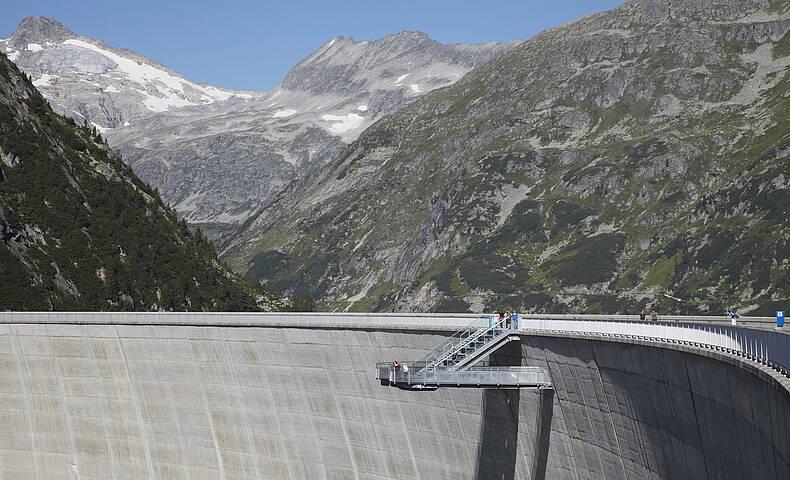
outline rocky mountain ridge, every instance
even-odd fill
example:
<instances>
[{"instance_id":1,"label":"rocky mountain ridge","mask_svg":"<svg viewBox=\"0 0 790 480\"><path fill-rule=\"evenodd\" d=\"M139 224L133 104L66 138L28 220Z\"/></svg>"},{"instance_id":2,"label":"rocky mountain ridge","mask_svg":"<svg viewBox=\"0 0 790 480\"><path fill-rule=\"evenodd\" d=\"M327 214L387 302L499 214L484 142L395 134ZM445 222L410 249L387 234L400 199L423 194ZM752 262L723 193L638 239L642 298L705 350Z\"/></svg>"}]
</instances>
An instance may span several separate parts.
<instances>
[{"instance_id":1,"label":"rocky mountain ridge","mask_svg":"<svg viewBox=\"0 0 790 480\"><path fill-rule=\"evenodd\" d=\"M745 312L768 313L786 303L790 294L787 215L790 208L788 169L790 162L790 37L790 5L776 0L633 0L620 7L546 31L471 72L451 86L429 94L369 128L334 161L284 191L271 206L245 223L244 232L222 252L235 269L276 289L316 297L324 308L345 310L482 311L500 308L539 311L633 312L650 305L664 312L720 312L733 305Z\"/></svg>"},{"instance_id":2,"label":"rocky mountain ridge","mask_svg":"<svg viewBox=\"0 0 790 480\"><path fill-rule=\"evenodd\" d=\"M221 102L250 100L259 94L252 92L238 92L193 82L156 62L127 50L110 47L98 40L76 34L55 20L44 17L26 17L19 25L16 31L7 39L0 39L0 47L8 57L33 78L34 84L50 102L56 111L81 123L85 122L101 131L131 125L154 113L189 107L203 107Z\"/></svg>"},{"instance_id":3,"label":"rocky mountain ridge","mask_svg":"<svg viewBox=\"0 0 790 480\"><path fill-rule=\"evenodd\" d=\"M271 200L285 186L302 175L334 158L347 143L354 140L368 126L432 90L454 83L473 67L511 48L515 44L441 45L421 33L403 32L370 42L358 42L340 37L332 39L292 69L282 84L249 103L194 114L175 112L158 115L141 124L108 132L110 141L143 178L151 179L189 222L209 228L234 229Z\"/></svg>"},{"instance_id":4,"label":"rocky mountain ridge","mask_svg":"<svg viewBox=\"0 0 790 480\"><path fill-rule=\"evenodd\" d=\"M182 217L218 236L232 230L274 197L285 185L319 165L325 164L368 126L433 89L452 84L471 69L513 47L518 42L475 45L441 45L419 32L404 32L373 41L359 42L341 37L332 39L292 69L281 84L268 92L238 92L193 83L150 59L75 34L51 18L33 17L24 20L10 39L0 40L0 47L29 74L58 112L96 126L142 179L154 185Z\"/></svg>"}]
</instances>

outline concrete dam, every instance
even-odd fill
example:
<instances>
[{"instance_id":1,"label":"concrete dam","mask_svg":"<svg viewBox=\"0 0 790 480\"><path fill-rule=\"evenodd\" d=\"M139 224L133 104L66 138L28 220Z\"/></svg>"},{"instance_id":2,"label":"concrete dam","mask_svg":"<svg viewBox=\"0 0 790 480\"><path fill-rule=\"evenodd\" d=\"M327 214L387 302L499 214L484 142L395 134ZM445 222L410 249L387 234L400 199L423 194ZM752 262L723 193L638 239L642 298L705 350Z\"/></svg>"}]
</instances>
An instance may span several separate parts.
<instances>
[{"instance_id":1,"label":"concrete dam","mask_svg":"<svg viewBox=\"0 0 790 480\"><path fill-rule=\"evenodd\" d=\"M698 342L653 341L648 337L558 331L556 327L527 332L492 355L494 364L542 366L552 374L553 390L440 389L428 392L411 392L383 386L373 377L376 362L418 358L471 320L472 315L354 314L156 314L0 313L0 479L587 479L790 479L790 380L783 369L762 360L770 342L756 344L727 332L753 354L739 355ZM774 359L789 336L756 325L748 329L780 343L770 349ZM713 342L727 327L704 331Z\"/></svg>"}]
</instances>

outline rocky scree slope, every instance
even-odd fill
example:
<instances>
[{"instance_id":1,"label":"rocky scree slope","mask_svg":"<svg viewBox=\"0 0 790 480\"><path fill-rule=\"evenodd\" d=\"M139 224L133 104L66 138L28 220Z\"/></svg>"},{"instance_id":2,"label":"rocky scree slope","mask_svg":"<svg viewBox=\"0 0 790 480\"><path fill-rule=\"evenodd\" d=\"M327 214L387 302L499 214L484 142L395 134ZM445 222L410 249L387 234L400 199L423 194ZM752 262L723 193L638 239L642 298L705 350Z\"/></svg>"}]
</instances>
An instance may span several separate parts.
<instances>
[{"instance_id":1,"label":"rocky scree slope","mask_svg":"<svg viewBox=\"0 0 790 480\"><path fill-rule=\"evenodd\" d=\"M478 311L507 307L533 311L633 312L647 304L665 312L721 312L730 305L752 313L770 313L790 296L788 241L790 126L790 18L788 2L773 0L639 0L544 32L472 72L452 86L434 92L369 128L334 161L284 192L271 206L246 224L244 232L223 253L235 269L278 290L290 290L319 299L324 308L359 310L401 310Z\"/></svg>"},{"instance_id":2,"label":"rocky scree slope","mask_svg":"<svg viewBox=\"0 0 790 480\"><path fill-rule=\"evenodd\" d=\"M290 182L316 167L326 164L369 125L434 89L454 83L468 71L512 47L516 43L472 45L442 45L419 32L403 32L372 41L360 42L341 37L332 39L294 67L279 86L252 101L223 108L213 108L205 112L179 111L160 114L133 125L108 132L110 142L144 179L150 180L188 221L221 234L233 230L266 204Z\"/></svg>"},{"instance_id":3,"label":"rocky scree slope","mask_svg":"<svg viewBox=\"0 0 790 480\"><path fill-rule=\"evenodd\" d=\"M0 52L0 279L0 310L268 310L279 308L279 303L256 285L245 283L219 264L213 247L203 235L191 232L160 199L155 191L138 179L132 172L109 148L95 129L87 129L55 113L27 77Z\"/></svg>"}]
</instances>

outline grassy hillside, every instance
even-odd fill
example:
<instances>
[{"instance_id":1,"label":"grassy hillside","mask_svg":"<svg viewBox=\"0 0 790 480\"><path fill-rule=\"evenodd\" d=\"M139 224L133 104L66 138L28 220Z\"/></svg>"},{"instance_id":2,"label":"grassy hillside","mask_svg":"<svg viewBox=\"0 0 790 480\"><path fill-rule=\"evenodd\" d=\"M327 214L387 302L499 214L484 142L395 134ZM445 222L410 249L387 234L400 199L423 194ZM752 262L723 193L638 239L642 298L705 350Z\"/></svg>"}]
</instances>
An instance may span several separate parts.
<instances>
[{"instance_id":1,"label":"grassy hillside","mask_svg":"<svg viewBox=\"0 0 790 480\"><path fill-rule=\"evenodd\" d=\"M290 290L317 298L324 307L355 310L401 310L476 311L507 307L533 311L633 312L645 306L656 306L660 311L721 313L730 305L751 313L770 313L790 298L788 239L790 139L790 6L785 2L761 0L634 0L618 8L543 32L501 57L473 71L453 86L441 89L372 126L335 161L284 193L275 203L246 225L240 237L223 252L235 269L278 290Z\"/></svg>"}]
</instances>

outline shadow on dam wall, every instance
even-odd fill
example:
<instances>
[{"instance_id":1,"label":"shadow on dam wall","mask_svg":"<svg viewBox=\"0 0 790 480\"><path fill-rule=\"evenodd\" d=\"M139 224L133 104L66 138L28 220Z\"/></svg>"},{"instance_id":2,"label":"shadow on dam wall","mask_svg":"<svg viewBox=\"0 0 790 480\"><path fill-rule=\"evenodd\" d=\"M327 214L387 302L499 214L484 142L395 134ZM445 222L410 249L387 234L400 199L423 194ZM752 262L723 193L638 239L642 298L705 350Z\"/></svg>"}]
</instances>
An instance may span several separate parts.
<instances>
[{"instance_id":1,"label":"shadow on dam wall","mask_svg":"<svg viewBox=\"0 0 790 480\"><path fill-rule=\"evenodd\" d=\"M476 461L475 480L514 479L518 457L518 443L520 390L485 390L483 394L483 419L480 430L480 444Z\"/></svg>"},{"instance_id":2,"label":"shadow on dam wall","mask_svg":"<svg viewBox=\"0 0 790 480\"><path fill-rule=\"evenodd\" d=\"M519 410L521 394L519 390L486 390L483 395L483 418L480 431L480 444L476 461L475 480L507 480L517 478L516 471L520 453L519 442ZM537 395L538 413L535 423L532 463L530 479L545 480L546 476L553 410L554 390L541 390Z\"/></svg>"},{"instance_id":3,"label":"shadow on dam wall","mask_svg":"<svg viewBox=\"0 0 790 480\"><path fill-rule=\"evenodd\" d=\"M530 337L521 345L523 364L544 366L550 370L555 389L550 440L544 444L540 433L520 432L521 454L528 458L531 446L536 453L524 462L531 465L532 478L575 478L734 479L790 479L790 393L773 378L735 360L652 346L615 342L553 337ZM540 398L525 391L521 395L521 429L529 426L523 412L530 409L539 421L545 414L547 397ZM542 457L541 445L548 446L548 455Z\"/></svg>"},{"instance_id":4,"label":"shadow on dam wall","mask_svg":"<svg viewBox=\"0 0 790 480\"><path fill-rule=\"evenodd\" d=\"M520 405L522 401L522 390L496 390L490 389L483 392L482 418L474 480L500 480L517 478L516 467L519 462L519 429L523 421L520 415ZM554 390L549 389L524 393L537 402L537 414L535 418L532 451L532 466L529 478L536 480L544 480L546 476L553 412ZM506 366L521 365L522 361L521 347L519 343L511 342L505 346L490 359L493 366Z\"/></svg>"}]
</instances>

